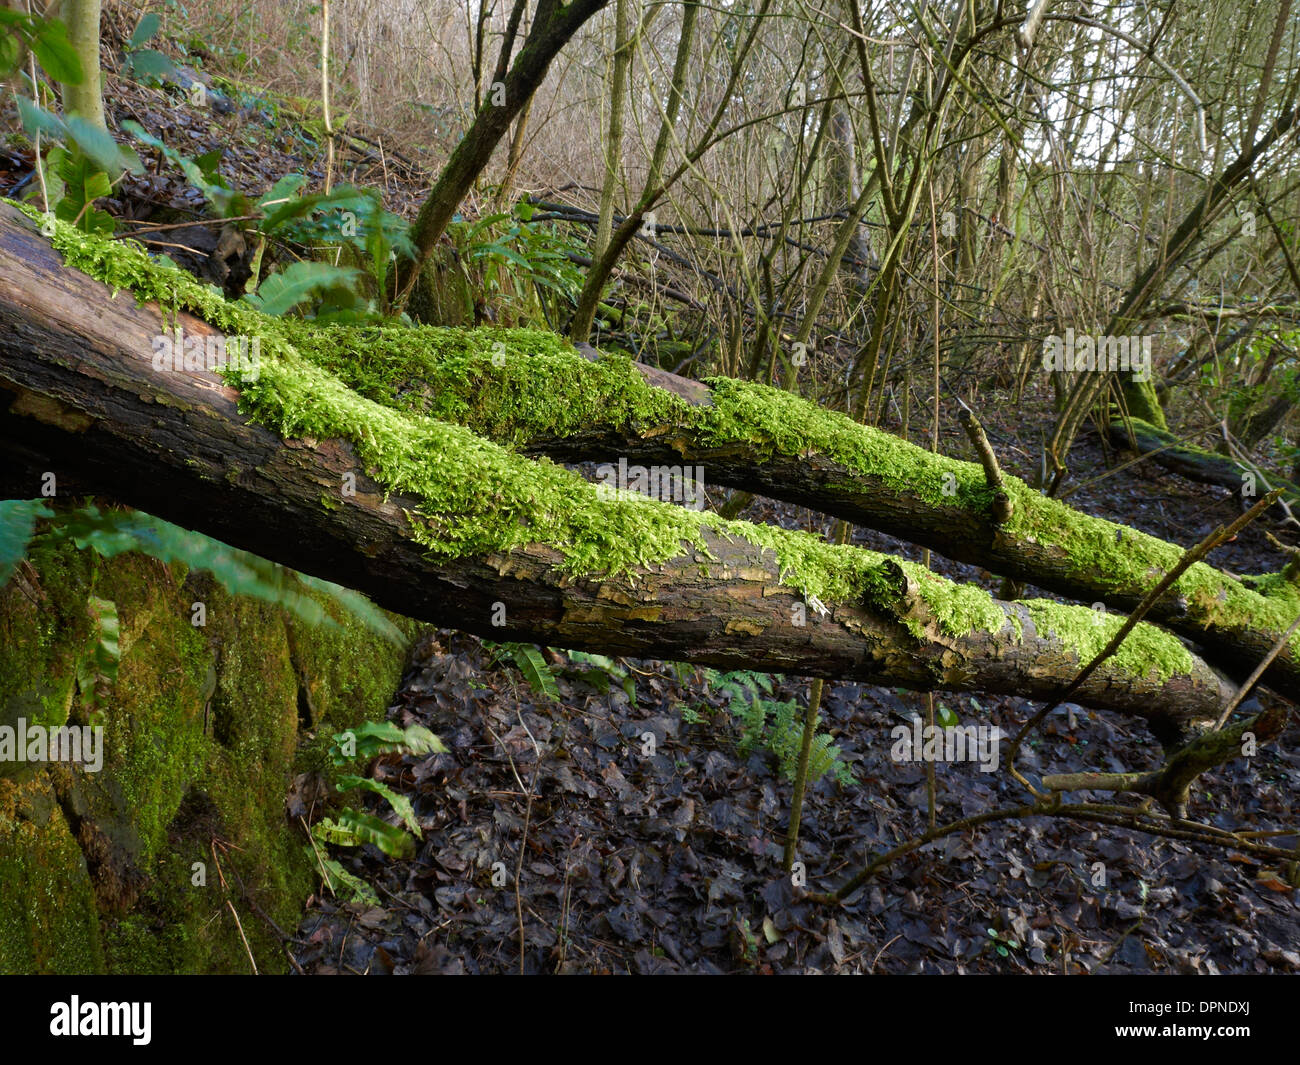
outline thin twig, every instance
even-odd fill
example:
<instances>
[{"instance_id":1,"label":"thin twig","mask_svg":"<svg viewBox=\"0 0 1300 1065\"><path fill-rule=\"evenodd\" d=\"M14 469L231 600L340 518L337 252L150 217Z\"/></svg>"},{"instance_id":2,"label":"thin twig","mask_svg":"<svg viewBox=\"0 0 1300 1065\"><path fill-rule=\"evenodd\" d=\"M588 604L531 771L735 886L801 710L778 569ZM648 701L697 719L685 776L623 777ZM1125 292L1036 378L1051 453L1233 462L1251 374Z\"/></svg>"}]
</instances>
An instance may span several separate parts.
<instances>
[{"instance_id":1,"label":"thin twig","mask_svg":"<svg viewBox=\"0 0 1300 1065\"><path fill-rule=\"evenodd\" d=\"M521 790L526 792L527 796L524 822L514 878L516 912L518 921L520 954L519 958L520 974L524 975L526 946L520 888L522 865L525 853L533 799L532 780L526 789L515 764L509 748L489 725L484 725L494 740L504 751L513 774ZM528 728L516 703L516 710L521 726L528 735L533 744L536 760L535 765L540 765L541 754L535 739ZM536 768L532 779L536 777Z\"/></svg>"},{"instance_id":2,"label":"thin twig","mask_svg":"<svg viewBox=\"0 0 1300 1065\"><path fill-rule=\"evenodd\" d=\"M252 967L253 975L259 975L258 968L238 915L229 897L229 890L222 872L216 849L216 842L215 837L211 842L210 848L222 888L227 894L225 902L233 917L241 940Z\"/></svg>"},{"instance_id":3,"label":"thin twig","mask_svg":"<svg viewBox=\"0 0 1300 1065\"><path fill-rule=\"evenodd\" d=\"M198 219L190 221L157 224L153 223L138 222L134 220L119 220L130 225L135 225L139 227L131 233L123 235L133 237L141 233L148 232L159 232L173 229L206 226L223 226L230 223L242 221L258 221L262 219L262 215L246 215L212 219Z\"/></svg>"},{"instance_id":4,"label":"thin twig","mask_svg":"<svg viewBox=\"0 0 1300 1065\"><path fill-rule=\"evenodd\" d=\"M1300 850L1279 848L1256 843L1240 835L1193 822L1179 821L1140 809L1094 803L1062 804L1057 794L1030 804L993 810L955 820L911 839L874 858L857 874L834 891L827 893L810 893L805 896L810 902L838 905L862 886L879 869L931 842L955 833L996 821L1027 819L1036 816L1058 817L1067 820L1104 824L1165 838L1220 847L1228 846L1245 853L1288 861L1300 860Z\"/></svg>"}]
</instances>

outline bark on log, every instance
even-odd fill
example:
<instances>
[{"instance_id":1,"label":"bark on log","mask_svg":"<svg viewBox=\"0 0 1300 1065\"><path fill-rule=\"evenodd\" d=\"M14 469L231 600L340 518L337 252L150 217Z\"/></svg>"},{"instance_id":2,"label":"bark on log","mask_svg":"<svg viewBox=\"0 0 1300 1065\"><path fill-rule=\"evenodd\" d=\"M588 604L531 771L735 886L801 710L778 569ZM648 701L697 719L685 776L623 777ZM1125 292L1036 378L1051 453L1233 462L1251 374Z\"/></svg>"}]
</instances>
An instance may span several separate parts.
<instances>
[{"instance_id":1,"label":"bark on log","mask_svg":"<svg viewBox=\"0 0 1300 1065\"><path fill-rule=\"evenodd\" d=\"M998 623L953 635L931 614L914 572L886 559L879 562L873 601L826 602L826 615L785 584L772 551L741 538L705 533L700 548L620 576L574 576L563 571L555 544L533 543L499 553L437 561L412 536L422 499L388 493L363 470L353 446L343 440L286 440L238 413L238 394L211 371L161 372L153 367L151 338L164 332L162 313L64 266L45 240L8 208L0 207L0 440L5 456L0 489L9 499L40 495L41 474L54 471L64 492L72 482L290 566L361 590L392 611L493 637L529 640L556 646L882 683L920 689L979 690L1048 698L1082 666L1076 644L1035 621L1035 604L986 602L998 613ZM1076 700L1144 717L1165 742L1177 742L1188 726L1214 716L1231 689L1215 671L1190 654L1184 666L1161 678L1154 669L1139 676L1112 659L1091 678ZM1054 607L1076 626L1097 616L1084 608ZM210 335L213 328L184 314L178 322L187 333ZM356 493L339 502L339 487L348 473L356 476ZM447 478L475 478L473 467L443 470ZM497 603L507 604L504 627L493 624Z\"/></svg>"}]
</instances>

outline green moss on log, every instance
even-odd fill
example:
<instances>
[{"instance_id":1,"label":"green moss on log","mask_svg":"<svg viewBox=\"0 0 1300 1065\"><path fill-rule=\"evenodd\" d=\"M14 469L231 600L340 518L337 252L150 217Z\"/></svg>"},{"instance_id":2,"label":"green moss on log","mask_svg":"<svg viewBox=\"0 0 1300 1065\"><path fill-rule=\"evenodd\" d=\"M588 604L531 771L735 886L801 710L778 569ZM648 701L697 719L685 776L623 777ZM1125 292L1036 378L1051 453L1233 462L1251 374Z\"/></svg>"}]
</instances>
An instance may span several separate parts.
<instances>
[{"instance_id":1,"label":"green moss on log","mask_svg":"<svg viewBox=\"0 0 1300 1065\"><path fill-rule=\"evenodd\" d=\"M1111 641L1125 622L1125 618L1095 610L1065 606L1049 600L1026 600L1024 604L1038 632L1055 636L1075 652L1081 668L1091 662ZM1156 626L1141 621L1126 637L1109 662L1124 673L1136 677L1152 677L1164 681L1175 675L1187 675L1195 666L1189 651L1176 637Z\"/></svg>"},{"instance_id":2,"label":"green moss on log","mask_svg":"<svg viewBox=\"0 0 1300 1065\"><path fill-rule=\"evenodd\" d=\"M514 442L591 424L694 425L714 444L740 441L786 455L817 453L933 505L987 507L989 492L979 465L946 459L765 386L714 378L713 405L694 407L646 383L629 361L610 357L590 363L548 333L486 330L327 330L271 319L176 270L151 262L139 247L107 242L58 225L54 241L70 265L171 308L188 310L228 333L262 336L263 360L255 379L229 370L246 412L287 437L342 438L352 443L374 477L392 491L409 492L425 500L414 520L414 537L436 557L483 556L534 543L552 547L573 576L602 576L660 564L689 550L705 552L707 531L773 550L785 585L826 602L870 600L885 555L829 544L817 537L698 513L626 494L604 499L580 476L544 459L535 462L482 438L475 427ZM1067 552L1078 573L1109 575L1118 591L1147 587L1180 556L1178 548L1133 530L1082 515L1007 476L1014 513L1008 530L1031 539L1042 537ZM911 568L918 591L946 636L1002 630L1009 618L988 593ZM1215 596L1226 612L1239 608L1238 594L1260 598L1207 566L1193 567L1179 585L1193 596Z\"/></svg>"}]
</instances>

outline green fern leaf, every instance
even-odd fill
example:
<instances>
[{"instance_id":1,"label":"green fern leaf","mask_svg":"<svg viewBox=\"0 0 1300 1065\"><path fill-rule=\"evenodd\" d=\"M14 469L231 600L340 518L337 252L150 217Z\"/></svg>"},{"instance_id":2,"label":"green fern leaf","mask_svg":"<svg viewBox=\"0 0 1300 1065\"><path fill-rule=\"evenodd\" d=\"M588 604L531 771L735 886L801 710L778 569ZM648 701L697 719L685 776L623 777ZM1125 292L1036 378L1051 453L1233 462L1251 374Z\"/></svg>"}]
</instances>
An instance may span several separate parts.
<instances>
[{"instance_id":1,"label":"green fern leaf","mask_svg":"<svg viewBox=\"0 0 1300 1065\"><path fill-rule=\"evenodd\" d=\"M549 699L559 701L560 693L555 676L536 647L528 644L511 644L507 646L511 657L529 685L535 692Z\"/></svg>"},{"instance_id":2,"label":"green fern leaf","mask_svg":"<svg viewBox=\"0 0 1300 1065\"><path fill-rule=\"evenodd\" d=\"M356 846L366 843L372 844L391 857L404 858L413 856L415 851L415 839L403 829L391 825L372 815L349 808L340 812L337 823L325 817L312 829L318 838L330 843L345 846Z\"/></svg>"},{"instance_id":3,"label":"green fern leaf","mask_svg":"<svg viewBox=\"0 0 1300 1065\"><path fill-rule=\"evenodd\" d=\"M355 775L343 775L337 780L336 789L342 791L358 788L371 791L382 796L399 816L407 827L419 840L423 836L415 817L412 804L409 798L394 791L387 785L371 778Z\"/></svg>"}]
</instances>

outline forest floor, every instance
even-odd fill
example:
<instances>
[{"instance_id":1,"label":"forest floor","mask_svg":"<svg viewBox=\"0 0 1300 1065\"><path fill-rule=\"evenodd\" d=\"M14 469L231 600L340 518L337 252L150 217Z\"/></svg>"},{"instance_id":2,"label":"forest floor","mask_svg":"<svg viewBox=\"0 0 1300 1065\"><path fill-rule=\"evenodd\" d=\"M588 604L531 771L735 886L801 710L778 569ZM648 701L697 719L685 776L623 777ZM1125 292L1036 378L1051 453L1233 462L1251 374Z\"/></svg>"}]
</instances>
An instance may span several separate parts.
<instances>
[{"instance_id":1,"label":"forest floor","mask_svg":"<svg viewBox=\"0 0 1300 1065\"><path fill-rule=\"evenodd\" d=\"M559 701L540 696L476 637L441 631L422 647L395 700L393 720L425 724L447 741L450 754L381 758L374 775L411 798L425 836L413 860L391 860L369 847L344 864L378 888L378 905L314 897L292 950L297 965L311 973L558 972L1124 972L1247 973L1300 971L1300 895L1277 869L1241 854L1047 817L999 823L949 837L891 864L839 909L809 903L781 867L791 787L768 752L740 750L740 729L702 673L646 661L627 662L636 681L634 702L618 683L592 685L555 653ZM925 713L923 695L876 686L839 682L826 685L822 718L859 783L846 787L824 776L806 800L799 849L810 891L832 889L876 855L925 830L928 816L924 762L893 762L891 729ZM1222 828L1281 829L1296 824L1292 797L1300 792L1300 729L1293 724L1279 742L1200 779L1189 815ZM1185 545L1239 512L1226 494L1136 466L1074 494L1075 505ZM1052 713L1022 752L1018 768L1027 773L1155 768L1161 749L1138 720L1067 706ZM986 773L975 762L938 765L939 823L1026 800L1006 772ZM1016 697L939 695L964 724L995 724L1013 734L1037 705ZM1277 569L1281 561L1254 526L1212 555L1213 564L1240 573ZM745 517L807 528L816 515L759 499ZM1016 473L1014 431L981 411L993 441ZM936 571L996 588L988 574L935 557ZM1074 452L1080 469L1102 468L1095 436ZM781 678L777 695L806 705L807 681ZM867 533L858 542L916 558L919 550ZM951 454L963 450L955 436L944 438ZM642 742L647 731L657 737L652 755Z\"/></svg>"}]
</instances>

